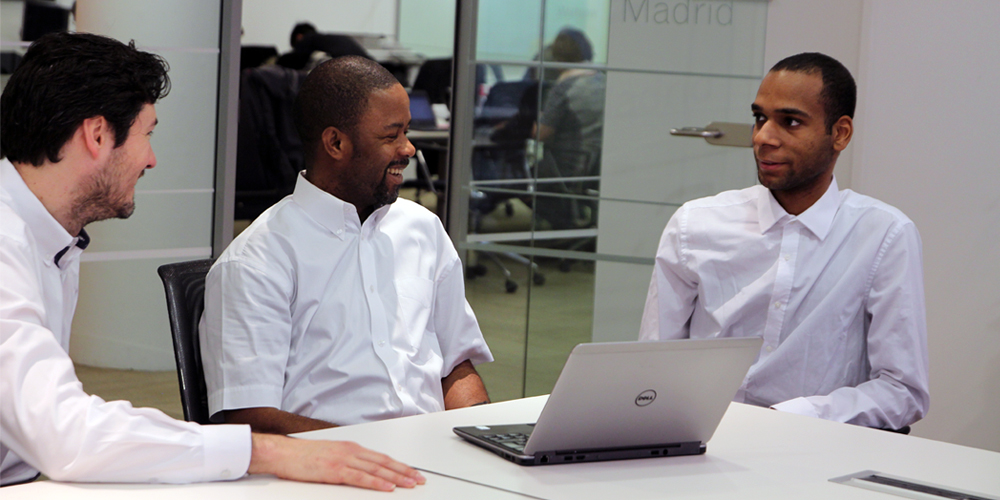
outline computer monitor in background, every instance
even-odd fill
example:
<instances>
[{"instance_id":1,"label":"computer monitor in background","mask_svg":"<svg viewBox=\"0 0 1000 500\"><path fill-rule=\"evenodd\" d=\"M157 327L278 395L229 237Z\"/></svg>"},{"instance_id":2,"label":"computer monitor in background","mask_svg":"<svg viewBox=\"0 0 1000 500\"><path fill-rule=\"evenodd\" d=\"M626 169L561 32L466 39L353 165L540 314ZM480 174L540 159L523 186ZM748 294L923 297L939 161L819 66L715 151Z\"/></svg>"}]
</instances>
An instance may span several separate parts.
<instances>
[{"instance_id":1,"label":"computer monitor in background","mask_svg":"<svg viewBox=\"0 0 1000 500\"><path fill-rule=\"evenodd\" d=\"M57 4L53 1L39 0L26 0L23 13L22 36L22 41L34 41L46 34L56 32L66 31L69 26L69 18L71 9Z\"/></svg>"},{"instance_id":2,"label":"computer monitor in background","mask_svg":"<svg viewBox=\"0 0 1000 500\"><path fill-rule=\"evenodd\" d=\"M433 130L437 129L436 120L430 101L426 92L419 90L409 92L409 96L411 117L410 128L414 130Z\"/></svg>"}]
</instances>

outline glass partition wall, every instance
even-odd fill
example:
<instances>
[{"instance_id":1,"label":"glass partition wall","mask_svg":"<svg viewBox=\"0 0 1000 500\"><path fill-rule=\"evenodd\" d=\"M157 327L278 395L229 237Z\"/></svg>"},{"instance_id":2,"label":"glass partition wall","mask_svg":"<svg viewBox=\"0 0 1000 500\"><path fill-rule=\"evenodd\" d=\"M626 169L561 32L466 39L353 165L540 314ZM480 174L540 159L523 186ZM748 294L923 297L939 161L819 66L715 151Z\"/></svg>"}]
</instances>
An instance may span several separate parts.
<instances>
[{"instance_id":1,"label":"glass partition wall","mask_svg":"<svg viewBox=\"0 0 1000 500\"><path fill-rule=\"evenodd\" d=\"M754 184L756 177L752 154L746 147L711 146L700 138L672 136L669 129L723 122L751 124L750 106L762 73L767 1L529 0L460 0L456 49L456 93L453 111L448 229L466 264L467 295L497 361L479 368L494 401L549 393L572 347L581 342L636 340L660 232L675 209L688 200Z\"/></svg>"}]
</instances>

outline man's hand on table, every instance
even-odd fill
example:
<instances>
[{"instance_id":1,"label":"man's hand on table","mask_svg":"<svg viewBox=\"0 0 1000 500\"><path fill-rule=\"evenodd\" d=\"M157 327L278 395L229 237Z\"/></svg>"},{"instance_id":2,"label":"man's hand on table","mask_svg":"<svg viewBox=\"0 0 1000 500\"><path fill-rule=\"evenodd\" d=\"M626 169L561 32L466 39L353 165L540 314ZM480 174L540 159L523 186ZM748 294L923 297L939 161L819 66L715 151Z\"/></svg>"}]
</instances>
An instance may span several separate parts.
<instances>
[{"instance_id":1,"label":"man's hand on table","mask_svg":"<svg viewBox=\"0 0 1000 500\"><path fill-rule=\"evenodd\" d=\"M425 482L425 478L417 471L385 455L367 449L353 442L309 440L254 433L252 437L252 454L248 474L273 474L280 478L299 481L349 485L376 490L391 491L397 486L411 488Z\"/></svg>"}]
</instances>

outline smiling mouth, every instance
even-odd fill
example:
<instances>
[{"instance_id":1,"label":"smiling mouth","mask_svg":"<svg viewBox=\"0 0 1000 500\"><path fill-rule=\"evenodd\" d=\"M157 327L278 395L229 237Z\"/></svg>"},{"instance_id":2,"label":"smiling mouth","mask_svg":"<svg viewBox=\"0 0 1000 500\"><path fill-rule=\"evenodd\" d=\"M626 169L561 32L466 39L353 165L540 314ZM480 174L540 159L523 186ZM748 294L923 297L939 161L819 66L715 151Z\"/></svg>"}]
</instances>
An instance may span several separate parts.
<instances>
[{"instance_id":1,"label":"smiling mouth","mask_svg":"<svg viewBox=\"0 0 1000 500\"><path fill-rule=\"evenodd\" d=\"M403 162L395 162L390 165L387 170L388 174L396 176L401 176L403 171L408 165L409 161Z\"/></svg>"}]
</instances>

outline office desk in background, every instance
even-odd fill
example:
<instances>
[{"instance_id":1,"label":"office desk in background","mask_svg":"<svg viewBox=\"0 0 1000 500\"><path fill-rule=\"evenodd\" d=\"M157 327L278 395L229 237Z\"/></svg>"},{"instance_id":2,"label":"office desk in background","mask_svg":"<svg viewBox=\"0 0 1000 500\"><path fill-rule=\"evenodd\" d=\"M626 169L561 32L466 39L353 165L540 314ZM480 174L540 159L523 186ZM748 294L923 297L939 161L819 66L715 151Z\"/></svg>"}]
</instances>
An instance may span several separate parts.
<instances>
[{"instance_id":1,"label":"office desk in background","mask_svg":"<svg viewBox=\"0 0 1000 500\"><path fill-rule=\"evenodd\" d=\"M383 452L426 471L428 484L413 490L400 489L389 495L344 487L293 483L265 477L246 478L235 482L177 486L151 485L74 485L47 481L2 489L3 500L56 498L113 500L118 499L255 499L400 498L524 499L525 495L546 499L838 499L891 500L897 496L829 482L831 478L868 470L1000 497L1000 453L793 415L736 403L731 404L705 455L534 467L520 467L465 442L452 433L452 426L466 425L533 422L544 404L545 396L439 413L305 433L304 438L348 439Z\"/></svg>"}]
</instances>

